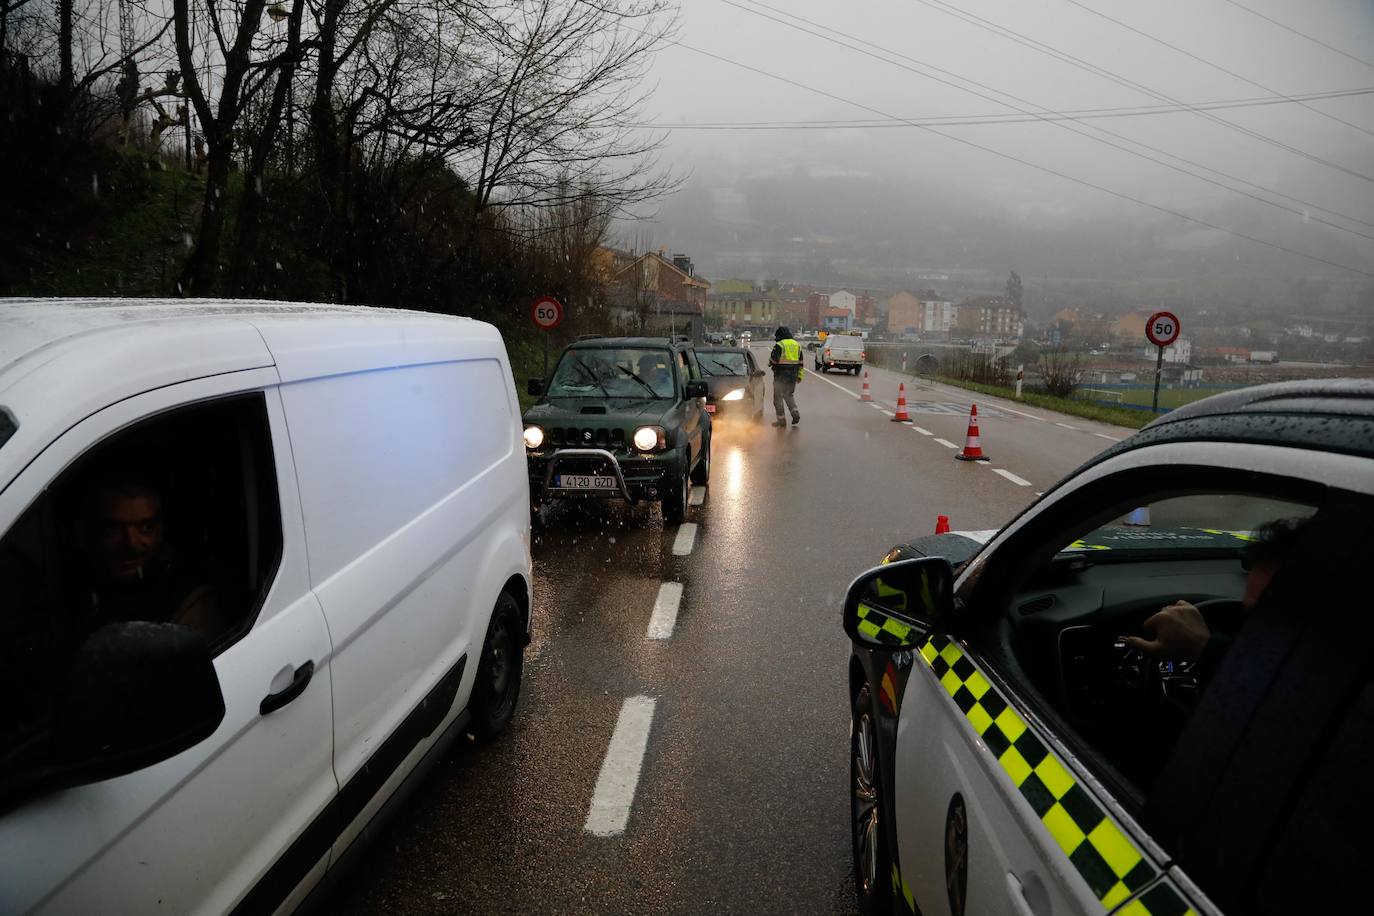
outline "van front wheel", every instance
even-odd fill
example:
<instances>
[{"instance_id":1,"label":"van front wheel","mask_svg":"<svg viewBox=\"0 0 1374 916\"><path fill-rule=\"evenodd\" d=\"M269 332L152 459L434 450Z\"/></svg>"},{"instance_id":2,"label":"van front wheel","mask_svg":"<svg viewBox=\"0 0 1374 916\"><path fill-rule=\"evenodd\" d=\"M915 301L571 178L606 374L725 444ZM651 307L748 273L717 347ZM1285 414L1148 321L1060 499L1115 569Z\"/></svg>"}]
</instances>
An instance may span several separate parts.
<instances>
[{"instance_id":1,"label":"van front wheel","mask_svg":"<svg viewBox=\"0 0 1374 916\"><path fill-rule=\"evenodd\" d=\"M474 730L482 738L491 739L500 734L512 720L519 696L523 666L524 626L517 603L509 593L501 592L487 631L470 706Z\"/></svg>"}]
</instances>

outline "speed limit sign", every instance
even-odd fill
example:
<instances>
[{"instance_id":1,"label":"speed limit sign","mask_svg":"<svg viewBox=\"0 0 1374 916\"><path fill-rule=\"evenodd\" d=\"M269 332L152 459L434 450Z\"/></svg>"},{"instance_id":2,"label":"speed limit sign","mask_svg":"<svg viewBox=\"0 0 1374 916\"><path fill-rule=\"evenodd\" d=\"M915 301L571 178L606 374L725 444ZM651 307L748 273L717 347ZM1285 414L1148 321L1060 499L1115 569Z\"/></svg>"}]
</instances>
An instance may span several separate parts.
<instances>
[{"instance_id":1,"label":"speed limit sign","mask_svg":"<svg viewBox=\"0 0 1374 916\"><path fill-rule=\"evenodd\" d=\"M1146 335L1148 340L1157 347L1166 347L1174 343L1179 336L1180 328L1179 320L1173 313L1166 311L1159 311L1149 317L1146 327Z\"/></svg>"},{"instance_id":2,"label":"speed limit sign","mask_svg":"<svg viewBox=\"0 0 1374 916\"><path fill-rule=\"evenodd\" d=\"M564 316L564 307L556 298L545 296L537 299L533 302L531 316L536 327L545 331L551 331L560 325Z\"/></svg>"}]
</instances>

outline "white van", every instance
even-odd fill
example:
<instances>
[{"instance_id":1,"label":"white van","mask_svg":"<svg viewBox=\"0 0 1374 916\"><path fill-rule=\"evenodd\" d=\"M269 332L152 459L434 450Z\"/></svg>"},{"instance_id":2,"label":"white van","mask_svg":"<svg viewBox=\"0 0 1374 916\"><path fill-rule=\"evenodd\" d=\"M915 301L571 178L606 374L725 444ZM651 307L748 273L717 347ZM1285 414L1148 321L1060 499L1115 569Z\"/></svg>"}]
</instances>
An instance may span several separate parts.
<instances>
[{"instance_id":1,"label":"white van","mask_svg":"<svg viewBox=\"0 0 1374 916\"><path fill-rule=\"evenodd\" d=\"M404 311L238 301L0 300L0 720L0 913L200 913L289 911L305 901L389 800L396 801L464 729L493 736L511 720L531 615L528 491L518 405L503 339L486 323Z\"/></svg>"}]
</instances>

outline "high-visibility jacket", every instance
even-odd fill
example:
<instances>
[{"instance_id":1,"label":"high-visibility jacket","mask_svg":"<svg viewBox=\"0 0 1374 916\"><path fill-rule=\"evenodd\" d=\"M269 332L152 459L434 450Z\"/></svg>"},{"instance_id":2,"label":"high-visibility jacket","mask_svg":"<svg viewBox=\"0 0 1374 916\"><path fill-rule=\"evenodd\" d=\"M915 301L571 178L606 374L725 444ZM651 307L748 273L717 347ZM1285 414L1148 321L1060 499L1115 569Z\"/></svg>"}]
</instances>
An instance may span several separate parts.
<instances>
[{"instance_id":1,"label":"high-visibility jacket","mask_svg":"<svg viewBox=\"0 0 1374 916\"><path fill-rule=\"evenodd\" d=\"M776 343L781 350L781 358L771 361L774 368L784 368L795 367L797 381L800 380L804 372L801 346L795 339L786 338Z\"/></svg>"}]
</instances>

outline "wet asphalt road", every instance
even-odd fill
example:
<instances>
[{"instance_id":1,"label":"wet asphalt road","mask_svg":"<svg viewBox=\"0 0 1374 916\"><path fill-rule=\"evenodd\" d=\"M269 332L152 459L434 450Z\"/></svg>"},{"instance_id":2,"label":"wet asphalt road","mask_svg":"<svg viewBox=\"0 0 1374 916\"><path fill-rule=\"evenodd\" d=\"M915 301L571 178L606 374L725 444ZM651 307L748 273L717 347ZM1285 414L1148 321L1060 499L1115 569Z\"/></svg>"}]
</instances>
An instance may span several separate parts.
<instances>
[{"instance_id":1,"label":"wet asphalt road","mask_svg":"<svg viewBox=\"0 0 1374 916\"><path fill-rule=\"evenodd\" d=\"M955 530L998 528L1061 477L1127 431L978 396L983 445L991 464L959 463L937 437L963 446L970 393L942 386L910 385L906 397L917 431L856 399L862 379L810 372L797 391L804 422L796 429L717 422L711 482L703 505L690 511L699 531L689 557L672 555L677 529L664 526L658 510L606 503L556 507L534 540L536 609L520 707L510 731L489 746L464 743L417 790L325 906L337 913L854 913L849 857L847 643L839 625L840 602L849 581L900 541L932 532L937 514L949 515ZM603 759L626 697L649 696L656 702L638 783L624 833L602 838L584 829ZM645 639L656 597L663 582L682 583L683 598L672 637ZM875 400L891 411L901 376L870 369ZM1029 485L994 473L1000 467Z\"/></svg>"}]
</instances>

